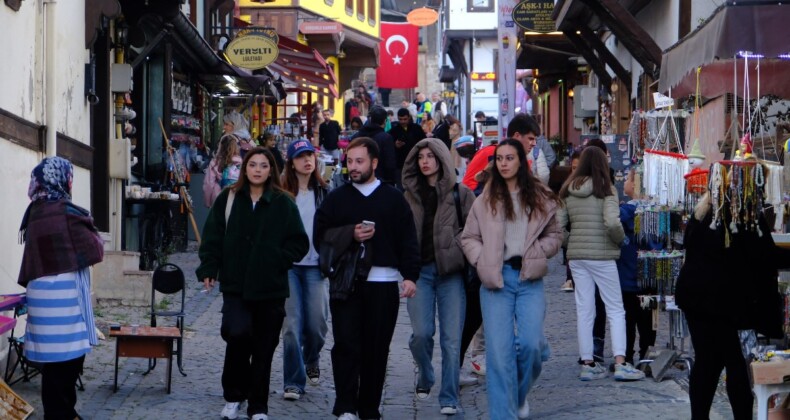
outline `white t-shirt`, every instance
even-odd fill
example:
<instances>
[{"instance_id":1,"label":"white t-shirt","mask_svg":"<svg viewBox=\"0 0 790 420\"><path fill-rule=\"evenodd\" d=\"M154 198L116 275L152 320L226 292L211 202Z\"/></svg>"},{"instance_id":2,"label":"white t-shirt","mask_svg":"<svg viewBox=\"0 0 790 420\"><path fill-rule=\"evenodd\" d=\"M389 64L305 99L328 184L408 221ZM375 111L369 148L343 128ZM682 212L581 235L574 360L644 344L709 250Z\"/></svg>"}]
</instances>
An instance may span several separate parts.
<instances>
[{"instance_id":1,"label":"white t-shirt","mask_svg":"<svg viewBox=\"0 0 790 420\"><path fill-rule=\"evenodd\" d=\"M319 256L313 245L313 240L312 236L314 215L316 211L315 200L315 193L311 190L304 191L300 190L296 196L295 199L305 231L309 239L309 250L306 256L300 261L294 264L301 266L317 266L319 263Z\"/></svg>"},{"instance_id":2,"label":"white t-shirt","mask_svg":"<svg viewBox=\"0 0 790 420\"><path fill-rule=\"evenodd\" d=\"M355 188L366 197L370 196L381 183L380 179L376 179L376 180L370 183L363 184L351 183Z\"/></svg>"}]
</instances>

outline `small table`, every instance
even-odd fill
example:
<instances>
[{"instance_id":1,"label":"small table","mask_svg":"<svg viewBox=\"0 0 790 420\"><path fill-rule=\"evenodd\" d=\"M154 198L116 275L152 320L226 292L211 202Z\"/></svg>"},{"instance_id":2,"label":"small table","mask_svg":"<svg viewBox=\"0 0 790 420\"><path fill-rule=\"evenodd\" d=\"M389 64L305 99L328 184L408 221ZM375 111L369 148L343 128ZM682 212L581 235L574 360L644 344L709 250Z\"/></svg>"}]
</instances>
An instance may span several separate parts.
<instances>
[{"instance_id":1,"label":"small table","mask_svg":"<svg viewBox=\"0 0 790 420\"><path fill-rule=\"evenodd\" d=\"M164 358L168 359L167 370L167 393L170 394L171 390L172 357L173 353L173 341L181 337L180 330L176 327L157 327L141 326L137 327L137 332L133 334L131 326L123 326L118 330L110 330L110 337L116 337L115 373L114 386L114 392L117 392L118 388L117 382L118 378L118 361L120 357L131 357L151 359L156 358Z\"/></svg>"}]
</instances>

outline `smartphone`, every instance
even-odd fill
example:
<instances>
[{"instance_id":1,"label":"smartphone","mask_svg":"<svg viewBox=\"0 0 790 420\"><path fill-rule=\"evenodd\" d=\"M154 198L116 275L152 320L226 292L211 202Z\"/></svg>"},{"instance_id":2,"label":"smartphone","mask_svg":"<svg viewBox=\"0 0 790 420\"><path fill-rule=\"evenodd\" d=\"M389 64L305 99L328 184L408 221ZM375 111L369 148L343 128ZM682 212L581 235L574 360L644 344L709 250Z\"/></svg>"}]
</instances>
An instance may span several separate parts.
<instances>
[{"instance_id":1,"label":"smartphone","mask_svg":"<svg viewBox=\"0 0 790 420\"><path fill-rule=\"evenodd\" d=\"M371 228L375 227L375 222L371 221L363 220L362 223L363 226L366 227L371 227Z\"/></svg>"}]
</instances>

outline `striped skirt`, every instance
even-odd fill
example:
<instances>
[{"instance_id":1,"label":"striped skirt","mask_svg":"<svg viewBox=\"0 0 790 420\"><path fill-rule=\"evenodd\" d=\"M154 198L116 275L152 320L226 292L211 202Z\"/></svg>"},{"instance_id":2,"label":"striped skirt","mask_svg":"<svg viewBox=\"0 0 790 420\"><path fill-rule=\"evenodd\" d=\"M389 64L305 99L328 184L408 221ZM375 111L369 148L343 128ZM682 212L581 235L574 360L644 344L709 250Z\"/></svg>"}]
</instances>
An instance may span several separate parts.
<instances>
[{"instance_id":1,"label":"striped skirt","mask_svg":"<svg viewBox=\"0 0 790 420\"><path fill-rule=\"evenodd\" d=\"M74 359L89 353L91 345L98 344L90 298L90 274L89 267L78 271L43 277L30 281L27 286L27 296L28 314L24 348L26 359L37 362L60 362Z\"/></svg>"}]
</instances>

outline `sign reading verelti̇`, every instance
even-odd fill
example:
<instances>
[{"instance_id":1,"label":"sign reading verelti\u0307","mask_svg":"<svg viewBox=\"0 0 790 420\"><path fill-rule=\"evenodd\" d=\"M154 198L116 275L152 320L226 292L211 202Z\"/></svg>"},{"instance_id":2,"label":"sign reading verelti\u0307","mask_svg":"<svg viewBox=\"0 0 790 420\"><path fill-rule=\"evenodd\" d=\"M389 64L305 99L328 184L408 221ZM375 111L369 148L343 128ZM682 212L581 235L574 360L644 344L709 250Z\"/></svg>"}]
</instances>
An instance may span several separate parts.
<instances>
[{"instance_id":1,"label":"sign reading verelti\u0307","mask_svg":"<svg viewBox=\"0 0 790 420\"><path fill-rule=\"evenodd\" d=\"M557 30L554 20L551 18L555 4L553 0L523 0L513 9L512 14L513 21L520 27L528 31L543 33L553 32Z\"/></svg>"},{"instance_id":2,"label":"sign reading verelti\u0307","mask_svg":"<svg viewBox=\"0 0 790 420\"><path fill-rule=\"evenodd\" d=\"M226 47L224 53L230 63L239 67L251 70L255 70L264 68L276 60L279 54L278 42L279 38L275 30L271 29L260 29L257 28L241 30L238 34Z\"/></svg>"}]
</instances>

